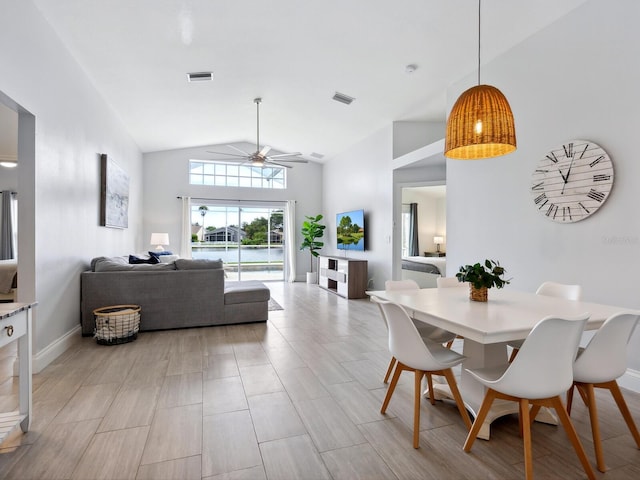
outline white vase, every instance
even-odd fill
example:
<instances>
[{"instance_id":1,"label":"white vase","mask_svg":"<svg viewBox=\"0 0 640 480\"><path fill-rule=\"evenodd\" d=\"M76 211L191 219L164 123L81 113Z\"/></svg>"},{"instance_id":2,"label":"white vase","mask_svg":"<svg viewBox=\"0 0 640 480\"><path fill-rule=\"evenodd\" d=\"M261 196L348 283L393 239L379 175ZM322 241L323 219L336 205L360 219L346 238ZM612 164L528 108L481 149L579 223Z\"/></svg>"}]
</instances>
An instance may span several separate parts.
<instances>
[{"instance_id":1,"label":"white vase","mask_svg":"<svg viewBox=\"0 0 640 480\"><path fill-rule=\"evenodd\" d=\"M306 283L309 284L316 284L317 282L317 272L307 272L306 275Z\"/></svg>"}]
</instances>

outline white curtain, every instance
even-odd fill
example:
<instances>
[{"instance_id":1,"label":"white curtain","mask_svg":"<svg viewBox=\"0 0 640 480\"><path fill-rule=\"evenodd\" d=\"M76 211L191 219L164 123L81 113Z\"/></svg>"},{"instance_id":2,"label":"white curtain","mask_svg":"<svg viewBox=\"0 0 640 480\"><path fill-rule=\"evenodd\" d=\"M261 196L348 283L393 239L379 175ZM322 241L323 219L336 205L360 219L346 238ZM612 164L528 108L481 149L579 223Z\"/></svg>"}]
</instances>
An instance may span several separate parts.
<instances>
[{"instance_id":1,"label":"white curtain","mask_svg":"<svg viewBox=\"0 0 640 480\"><path fill-rule=\"evenodd\" d=\"M192 257L191 240L191 197L182 197L182 213L180 257L189 259Z\"/></svg>"},{"instance_id":2,"label":"white curtain","mask_svg":"<svg viewBox=\"0 0 640 480\"><path fill-rule=\"evenodd\" d=\"M2 191L2 202L0 212L0 259L4 260L17 258L17 202L15 192Z\"/></svg>"},{"instance_id":3,"label":"white curtain","mask_svg":"<svg viewBox=\"0 0 640 480\"><path fill-rule=\"evenodd\" d=\"M296 282L296 243L295 208L296 200L288 200L286 204L284 220L285 244L285 255L286 259L285 264L285 280L290 283Z\"/></svg>"}]
</instances>

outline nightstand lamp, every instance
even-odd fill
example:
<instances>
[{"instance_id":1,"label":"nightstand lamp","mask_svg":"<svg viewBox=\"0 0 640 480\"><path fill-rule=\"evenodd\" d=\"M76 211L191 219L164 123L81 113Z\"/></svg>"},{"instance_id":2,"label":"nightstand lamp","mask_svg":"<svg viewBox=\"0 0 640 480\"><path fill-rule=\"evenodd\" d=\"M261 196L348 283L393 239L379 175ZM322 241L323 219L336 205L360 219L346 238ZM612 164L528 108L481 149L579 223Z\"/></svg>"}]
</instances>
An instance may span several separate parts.
<instances>
[{"instance_id":1,"label":"nightstand lamp","mask_svg":"<svg viewBox=\"0 0 640 480\"><path fill-rule=\"evenodd\" d=\"M169 245L169 238L168 233L151 233L150 245L156 245L156 251L160 252L164 250L163 245Z\"/></svg>"},{"instance_id":2,"label":"nightstand lamp","mask_svg":"<svg viewBox=\"0 0 640 480\"><path fill-rule=\"evenodd\" d=\"M440 252L440 245L444 242L444 238L441 236L434 236L433 240L436 245L436 251L439 252Z\"/></svg>"}]
</instances>

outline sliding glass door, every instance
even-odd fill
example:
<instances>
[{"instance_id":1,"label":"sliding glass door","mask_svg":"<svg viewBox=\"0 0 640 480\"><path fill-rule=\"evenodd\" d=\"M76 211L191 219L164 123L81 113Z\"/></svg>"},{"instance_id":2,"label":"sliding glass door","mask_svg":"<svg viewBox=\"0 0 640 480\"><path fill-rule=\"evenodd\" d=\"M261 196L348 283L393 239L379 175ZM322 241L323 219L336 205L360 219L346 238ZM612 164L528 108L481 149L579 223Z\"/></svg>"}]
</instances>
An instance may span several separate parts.
<instances>
[{"instance_id":1,"label":"sliding glass door","mask_svg":"<svg viewBox=\"0 0 640 480\"><path fill-rule=\"evenodd\" d=\"M285 235L283 214L285 206L272 205L265 206L242 202L242 204L206 202L202 203L192 203L192 258L222 259L228 280L284 280L284 256L283 247Z\"/></svg>"}]
</instances>

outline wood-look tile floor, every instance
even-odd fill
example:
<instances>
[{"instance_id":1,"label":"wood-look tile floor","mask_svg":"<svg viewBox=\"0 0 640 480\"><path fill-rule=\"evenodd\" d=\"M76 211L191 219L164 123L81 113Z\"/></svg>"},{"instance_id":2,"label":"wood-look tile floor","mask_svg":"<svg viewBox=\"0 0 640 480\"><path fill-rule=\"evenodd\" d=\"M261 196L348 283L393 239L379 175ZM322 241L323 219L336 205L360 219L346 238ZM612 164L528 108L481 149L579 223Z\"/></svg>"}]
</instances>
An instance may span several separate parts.
<instances>
[{"instance_id":1,"label":"wood-look tile floor","mask_svg":"<svg viewBox=\"0 0 640 480\"><path fill-rule=\"evenodd\" d=\"M268 286L284 310L271 312L267 323L142 333L136 341L118 346L102 346L85 337L34 378L34 405L31 430L26 434L15 430L0 447L0 479L295 479L518 479L524 477L522 446L515 415L494 422L490 441L477 441L469 455L461 450L467 432L453 403L422 404L420 449L412 449L412 375L402 379L386 415L378 413L387 387L381 382L390 357L386 348L387 332L376 307L367 300L346 300L311 285L274 283ZM640 454L611 398L598 394L598 400L608 473L595 472L598 478L616 480L640 478ZM534 474L541 479L580 479L586 477L562 428L535 423L533 427ZM0 412L17 408L16 379L11 377L15 349L0 350ZM578 396L572 417L590 459L594 463L588 415ZM640 424L640 395L624 391L634 418Z\"/></svg>"}]
</instances>

